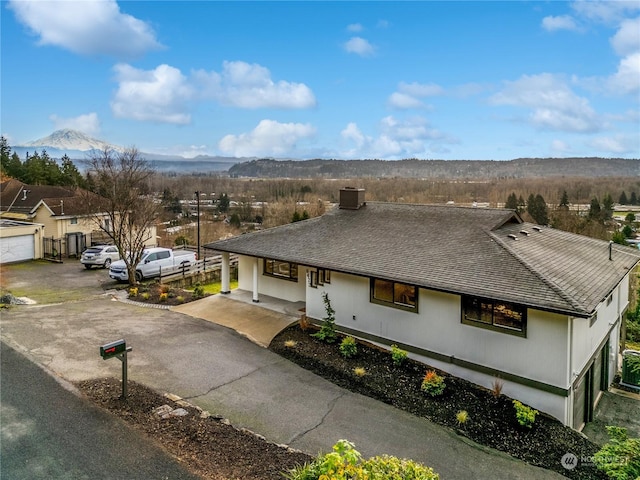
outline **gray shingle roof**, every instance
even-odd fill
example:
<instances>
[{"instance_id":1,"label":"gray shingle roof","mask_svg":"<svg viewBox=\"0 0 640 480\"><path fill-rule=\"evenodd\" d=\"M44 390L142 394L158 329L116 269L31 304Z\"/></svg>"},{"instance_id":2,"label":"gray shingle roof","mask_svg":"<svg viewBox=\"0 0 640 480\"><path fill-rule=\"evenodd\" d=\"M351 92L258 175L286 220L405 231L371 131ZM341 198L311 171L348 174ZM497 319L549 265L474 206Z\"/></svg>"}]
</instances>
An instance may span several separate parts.
<instances>
[{"instance_id":1,"label":"gray shingle roof","mask_svg":"<svg viewBox=\"0 0 640 480\"><path fill-rule=\"evenodd\" d=\"M535 308L587 317L640 259L640 251L619 245L613 245L613 260L609 262L609 246L608 242L547 228L536 231L533 225L525 223L511 210L431 205L414 205L370 202L359 210L334 209L323 216L211 243L206 248L252 256L270 258L360 275L394 280L436 290L515 302ZM519 233L523 229L529 232L529 236ZM518 239L514 240L508 235L516 235Z\"/></svg>"}]
</instances>

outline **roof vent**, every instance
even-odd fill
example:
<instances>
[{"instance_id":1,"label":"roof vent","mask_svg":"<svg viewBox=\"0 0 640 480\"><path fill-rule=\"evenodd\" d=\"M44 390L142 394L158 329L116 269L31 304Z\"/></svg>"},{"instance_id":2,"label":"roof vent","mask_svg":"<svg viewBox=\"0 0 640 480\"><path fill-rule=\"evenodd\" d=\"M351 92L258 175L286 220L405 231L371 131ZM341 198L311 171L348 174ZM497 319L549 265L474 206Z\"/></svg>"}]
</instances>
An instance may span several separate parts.
<instances>
[{"instance_id":1,"label":"roof vent","mask_svg":"<svg viewBox=\"0 0 640 480\"><path fill-rule=\"evenodd\" d=\"M360 188L347 187L340 189L340 197L339 209L346 209L357 210L366 205L365 198L365 190Z\"/></svg>"},{"instance_id":2,"label":"roof vent","mask_svg":"<svg viewBox=\"0 0 640 480\"><path fill-rule=\"evenodd\" d=\"M521 230L520 233L526 236L530 235L529 234L529 232L525 230Z\"/></svg>"},{"instance_id":3,"label":"roof vent","mask_svg":"<svg viewBox=\"0 0 640 480\"><path fill-rule=\"evenodd\" d=\"M533 226L532 228L537 232L541 232L541 228L537 226Z\"/></svg>"},{"instance_id":4,"label":"roof vent","mask_svg":"<svg viewBox=\"0 0 640 480\"><path fill-rule=\"evenodd\" d=\"M514 240L517 240L518 239L516 235L512 234L508 234L508 237Z\"/></svg>"}]
</instances>

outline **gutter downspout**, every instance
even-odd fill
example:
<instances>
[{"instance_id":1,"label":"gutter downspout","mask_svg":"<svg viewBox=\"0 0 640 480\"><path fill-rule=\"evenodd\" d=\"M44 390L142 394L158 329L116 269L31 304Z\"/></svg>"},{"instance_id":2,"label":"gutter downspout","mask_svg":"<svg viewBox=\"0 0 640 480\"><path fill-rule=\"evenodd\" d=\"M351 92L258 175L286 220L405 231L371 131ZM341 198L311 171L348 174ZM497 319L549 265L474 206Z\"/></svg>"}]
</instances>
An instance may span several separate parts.
<instances>
[{"instance_id":1,"label":"gutter downspout","mask_svg":"<svg viewBox=\"0 0 640 480\"><path fill-rule=\"evenodd\" d=\"M569 359L568 357L569 392L569 405L567 405L567 421L564 423L574 428L576 427L573 424L574 396L573 382L575 374L573 371L573 346L574 318L569 316L569 347L568 351Z\"/></svg>"}]
</instances>

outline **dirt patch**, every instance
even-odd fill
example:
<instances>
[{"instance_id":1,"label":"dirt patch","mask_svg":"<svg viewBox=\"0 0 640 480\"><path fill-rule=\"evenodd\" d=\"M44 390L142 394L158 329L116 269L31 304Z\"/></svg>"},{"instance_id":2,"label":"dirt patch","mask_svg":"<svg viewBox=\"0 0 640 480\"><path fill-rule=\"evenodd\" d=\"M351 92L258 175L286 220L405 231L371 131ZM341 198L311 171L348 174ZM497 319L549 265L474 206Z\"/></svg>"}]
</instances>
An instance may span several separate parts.
<instances>
[{"instance_id":1,"label":"dirt patch","mask_svg":"<svg viewBox=\"0 0 640 480\"><path fill-rule=\"evenodd\" d=\"M85 396L101 407L105 408L154 440L195 474L207 479L236 479L257 480L282 479L282 472L312 460L309 455L274 444L245 430L238 430L220 418L212 417L203 418L202 411L196 407L172 401L149 388L134 382L128 382L128 397L121 400L121 382L112 378L78 381L77 386ZM153 411L159 407L167 404L170 410L182 408L188 413L184 416L170 416L163 418Z\"/></svg>"},{"instance_id":2,"label":"dirt patch","mask_svg":"<svg viewBox=\"0 0 640 480\"><path fill-rule=\"evenodd\" d=\"M437 371L444 377L446 386L442 396L430 397L421 390L421 384L427 370L432 368L408 358L402 366L395 366L389 352L371 344L359 341L357 356L346 360L339 351L340 338L333 344L324 343L310 336L311 330L303 332L298 325L293 325L276 336L269 348L284 357L348 390L374 398L418 416L426 418L438 424L448 427L478 443L507 453L530 464L553 470L570 478L579 479L602 479L607 478L592 465L585 464L574 470L565 470L559 461L567 453L572 453L579 458L591 456L600 448L579 433L544 413L538 415L531 429L523 427L517 422L512 400L504 395L496 395L491 391L459 378ZM463 410L469 414L466 423L459 423L456 414ZM356 367L362 367L367 371L363 377L353 373Z\"/></svg>"}]
</instances>

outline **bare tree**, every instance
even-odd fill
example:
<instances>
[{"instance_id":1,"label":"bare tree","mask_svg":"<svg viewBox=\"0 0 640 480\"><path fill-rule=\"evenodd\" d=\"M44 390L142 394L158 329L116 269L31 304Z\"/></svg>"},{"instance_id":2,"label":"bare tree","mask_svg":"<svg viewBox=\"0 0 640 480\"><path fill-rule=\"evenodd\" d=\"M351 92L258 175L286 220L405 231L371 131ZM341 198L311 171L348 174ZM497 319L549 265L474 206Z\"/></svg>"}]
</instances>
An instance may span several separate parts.
<instances>
[{"instance_id":1,"label":"bare tree","mask_svg":"<svg viewBox=\"0 0 640 480\"><path fill-rule=\"evenodd\" d=\"M93 180L93 193L98 195L87 195L85 206L100 230L104 232L118 248L127 267L129 284L136 284L135 268L141 258L146 242L150 236L161 208L160 202L156 202L152 196L148 194L149 187L148 182L155 172L135 147L121 152L106 148L91 155L87 160L87 169Z\"/></svg>"}]
</instances>

